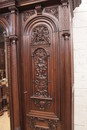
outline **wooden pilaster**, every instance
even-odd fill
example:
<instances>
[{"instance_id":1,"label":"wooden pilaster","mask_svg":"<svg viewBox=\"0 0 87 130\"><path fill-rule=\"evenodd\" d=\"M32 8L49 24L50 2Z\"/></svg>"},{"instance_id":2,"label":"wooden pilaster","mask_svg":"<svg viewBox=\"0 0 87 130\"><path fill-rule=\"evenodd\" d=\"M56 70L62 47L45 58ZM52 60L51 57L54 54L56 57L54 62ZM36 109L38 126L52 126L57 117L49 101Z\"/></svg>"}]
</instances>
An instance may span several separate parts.
<instances>
[{"instance_id":1,"label":"wooden pilaster","mask_svg":"<svg viewBox=\"0 0 87 130\"><path fill-rule=\"evenodd\" d=\"M13 128L14 126L13 130L21 130L20 125L20 116L19 101L19 93L18 78L18 73L17 58L17 39L18 41L17 32L17 10L14 6L9 8L11 11L11 32L10 37L11 51L11 70L12 84L12 91L13 105L13 124L14 122Z\"/></svg>"}]
</instances>

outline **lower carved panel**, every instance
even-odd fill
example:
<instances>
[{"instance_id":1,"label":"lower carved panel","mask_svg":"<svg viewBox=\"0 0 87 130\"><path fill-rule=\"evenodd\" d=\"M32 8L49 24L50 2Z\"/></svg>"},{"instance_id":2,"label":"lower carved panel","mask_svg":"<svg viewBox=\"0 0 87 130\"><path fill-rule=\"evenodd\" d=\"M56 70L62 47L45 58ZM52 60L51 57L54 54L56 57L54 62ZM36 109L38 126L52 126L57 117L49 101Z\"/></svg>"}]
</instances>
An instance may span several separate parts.
<instances>
[{"instance_id":1,"label":"lower carved panel","mask_svg":"<svg viewBox=\"0 0 87 130\"><path fill-rule=\"evenodd\" d=\"M33 99L35 106L39 108L41 110L45 110L45 109L50 107L52 100L52 98L48 97L47 98L39 97L32 96L29 98Z\"/></svg>"},{"instance_id":2,"label":"lower carved panel","mask_svg":"<svg viewBox=\"0 0 87 130\"><path fill-rule=\"evenodd\" d=\"M40 117L28 116L29 122L29 126L30 126L32 130L57 130L57 128L58 120L56 119L46 119L48 118L45 119ZM41 126L40 124L42 121L45 125L46 122L46 126L42 124ZM39 122L39 125L36 123Z\"/></svg>"}]
</instances>

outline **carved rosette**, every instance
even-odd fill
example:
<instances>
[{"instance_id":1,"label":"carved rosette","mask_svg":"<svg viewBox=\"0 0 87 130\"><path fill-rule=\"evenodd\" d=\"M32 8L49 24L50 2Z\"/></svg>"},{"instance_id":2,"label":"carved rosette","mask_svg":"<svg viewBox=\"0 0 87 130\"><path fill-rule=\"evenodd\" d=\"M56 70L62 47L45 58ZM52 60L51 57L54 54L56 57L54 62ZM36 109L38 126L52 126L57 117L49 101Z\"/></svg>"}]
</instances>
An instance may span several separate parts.
<instances>
[{"instance_id":1,"label":"carved rosette","mask_svg":"<svg viewBox=\"0 0 87 130\"><path fill-rule=\"evenodd\" d=\"M39 25L35 27L32 31L31 38L32 36L31 41L31 45L41 45L39 44L43 45L45 44L49 45L50 43L50 37L48 28L44 25Z\"/></svg>"},{"instance_id":2,"label":"carved rosette","mask_svg":"<svg viewBox=\"0 0 87 130\"><path fill-rule=\"evenodd\" d=\"M54 16L58 19L59 15L58 6L52 6L54 7L49 7L45 8L45 12L50 14Z\"/></svg>"},{"instance_id":3,"label":"carved rosette","mask_svg":"<svg viewBox=\"0 0 87 130\"><path fill-rule=\"evenodd\" d=\"M57 130L57 128L58 120L56 119L46 119L38 117L28 116L29 122L29 124L32 129L33 130L33 129L36 130ZM41 126L37 125L37 122L43 122L47 124L47 123L49 124L45 127L46 126Z\"/></svg>"}]
</instances>

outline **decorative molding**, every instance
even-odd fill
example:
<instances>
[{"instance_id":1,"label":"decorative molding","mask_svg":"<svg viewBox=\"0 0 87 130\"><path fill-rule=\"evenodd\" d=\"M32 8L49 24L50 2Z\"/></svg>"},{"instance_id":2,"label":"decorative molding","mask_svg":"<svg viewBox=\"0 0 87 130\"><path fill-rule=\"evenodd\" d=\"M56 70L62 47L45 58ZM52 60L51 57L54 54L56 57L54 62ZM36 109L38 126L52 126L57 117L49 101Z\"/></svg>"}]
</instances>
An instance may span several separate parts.
<instances>
[{"instance_id":1,"label":"decorative molding","mask_svg":"<svg viewBox=\"0 0 87 130\"><path fill-rule=\"evenodd\" d=\"M54 16L58 19L59 17L59 13L58 6L52 6L54 7L49 7L45 8L45 12L50 14Z\"/></svg>"},{"instance_id":2,"label":"decorative molding","mask_svg":"<svg viewBox=\"0 0 87 130\"><path fill-rule=\"evenodd\" d=\"M50 34L48 28L44 25L40 25L36 26L32 31L31 36L31 42L32 44L30 45L39 45L42 44L40 45L46 44L50 44Z\"/></svg>"},{"instance_id":3,"label":"decorative molding","mask_svg":"<svg viewBox=\"0 0 87 130\"><path fill-rule=\"evenodd\" d=\"M25 23L27 19L31 17L31 16L35 14L35 10L31 10L31 11L24 12L23 16L23 20Z\"/></svg>"},{"instance_id":4,"label":"decorative molding","mask_svg":"<svg viewBox=\"0 0 87 130\"><path fill-rule=\"evenodd\" d=\"M28 116L29 121L29 125L32 129L33 130L40 130L38 129L43 130L57 130L58 120L56 119L45 119L40 117ZM36 125L36 122L43 122L47 124L48 122L48 126L47 127Z\"/></svg>"}]
</instances>

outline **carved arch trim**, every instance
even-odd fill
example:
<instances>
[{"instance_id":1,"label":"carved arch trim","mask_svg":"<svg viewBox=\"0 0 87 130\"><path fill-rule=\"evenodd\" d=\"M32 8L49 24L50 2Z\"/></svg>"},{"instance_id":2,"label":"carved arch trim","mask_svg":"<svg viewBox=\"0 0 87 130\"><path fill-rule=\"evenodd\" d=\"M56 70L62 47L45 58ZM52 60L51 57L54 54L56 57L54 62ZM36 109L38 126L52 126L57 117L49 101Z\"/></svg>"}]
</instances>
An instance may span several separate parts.
<instances>
[{"instance_id":1,"label":"carved arch trim","mask_svg":"<svg viewBox=\"0 0 87 130\"><path fill-rule=\"evenodd\" d=\"M9 26L7 22L4 18L0 17L0 25L2 25L6 31L6 35L9 36Z\"/></svg>"},{"instance_id":2,"label":"carved arch trim","mask_svg":"<svg viewBox=\"0 0 87 130\"><path fill-rule=\"evenodd\" d=\"M35 16L32 18L30 18L25 22L24 27L24 34L27 34L28 35L33 26L37 23L37 24L39 23L42 24L40 23L46 24L51 28L51 32L57 32L59 30L58 21L54 22L56 21L54 19L49 17L49 16L44 15L41 15L37 16L35 18Z\"/></svg>"}]
</instances>

